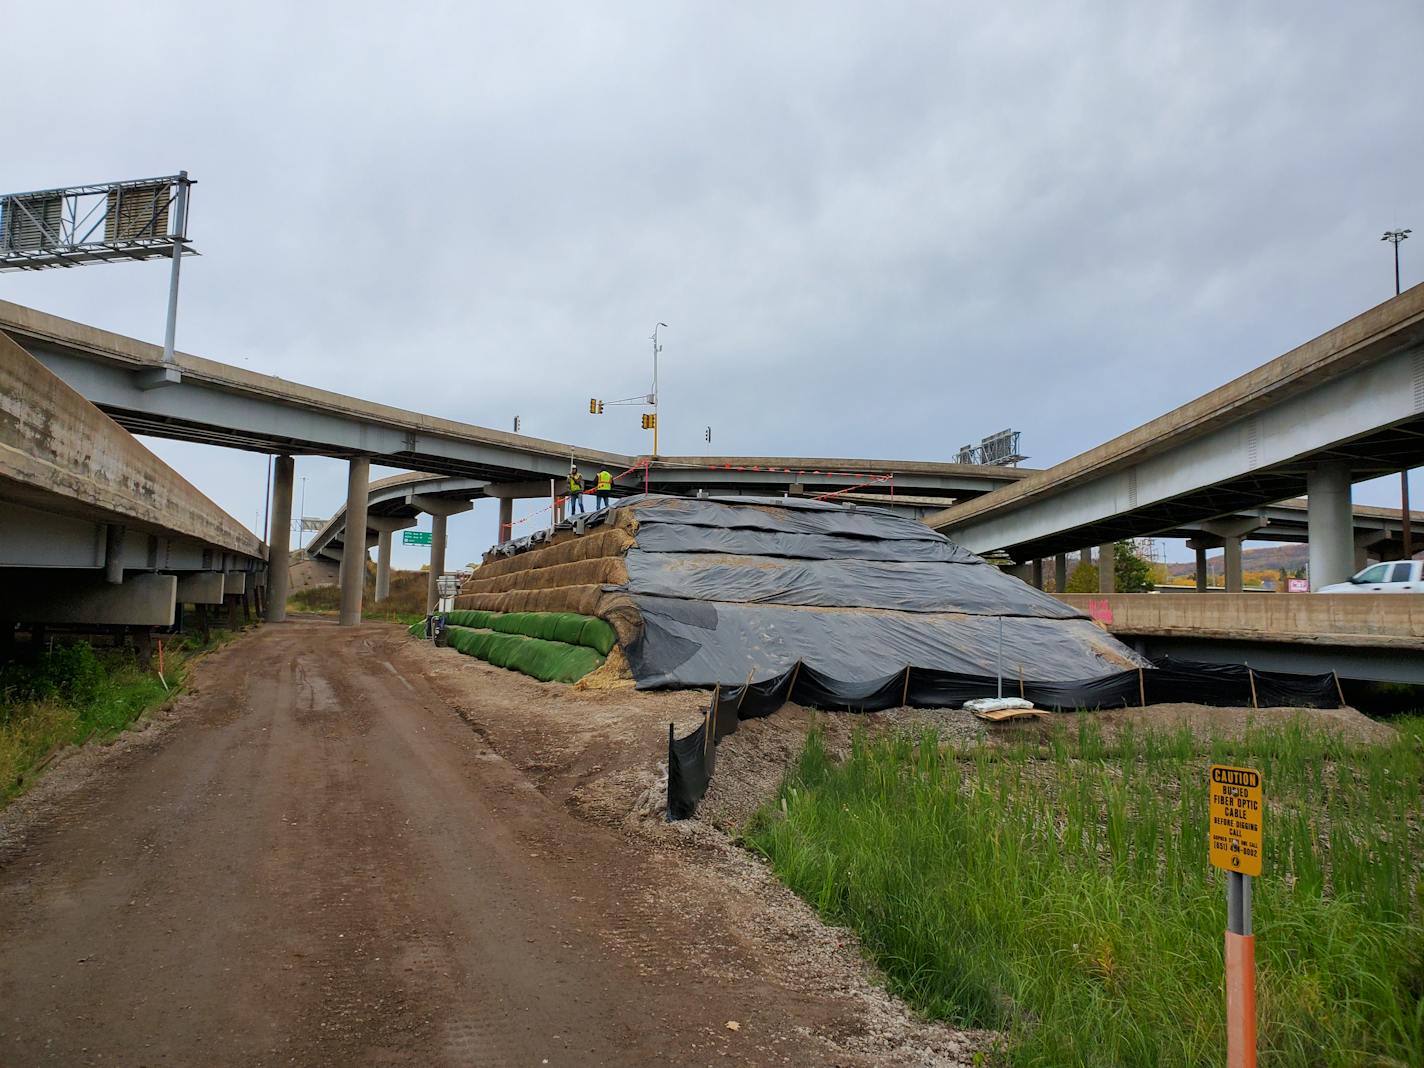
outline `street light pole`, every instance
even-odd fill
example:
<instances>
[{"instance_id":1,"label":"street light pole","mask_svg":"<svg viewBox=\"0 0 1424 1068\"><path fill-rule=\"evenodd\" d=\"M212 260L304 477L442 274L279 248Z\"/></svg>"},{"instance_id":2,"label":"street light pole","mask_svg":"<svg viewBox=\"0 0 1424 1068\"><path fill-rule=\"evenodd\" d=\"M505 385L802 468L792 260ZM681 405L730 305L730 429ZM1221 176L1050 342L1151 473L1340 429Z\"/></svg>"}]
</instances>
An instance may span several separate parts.
<instances>
[{"instance_id":1,"label":"street light pole","mask_svg":"<svg viewBox=\"0 0 1424 1068\"><path fill-rule=\"evenodd\" d=\"M1409 472L1407 468L1401 472L1401 530L1403 555L1406 560L1412 559L1413 552L1409 492ZM1400 258L1399 247L1402 241L1408 238L1412 229L1386 231L1380 240L1390 242L1393 246L1396 296L1400 295L1401 291Z\"/></svg>"},{"instance_id":2,"label":"street light pole","mask_svg":"<svg viewBox=\"0 0 1424 1068\"><path fill-rule=\"evenodd\" d=\"M658 355L661 350L658 335L659 328L668 328L668 324L659 321L655 326L651 337L653 352L653 388L651 399L653 410L653 445L652 454L655 458L658 454L658 402L659 398L658 387Z\"/></svg>"}]
</instances>

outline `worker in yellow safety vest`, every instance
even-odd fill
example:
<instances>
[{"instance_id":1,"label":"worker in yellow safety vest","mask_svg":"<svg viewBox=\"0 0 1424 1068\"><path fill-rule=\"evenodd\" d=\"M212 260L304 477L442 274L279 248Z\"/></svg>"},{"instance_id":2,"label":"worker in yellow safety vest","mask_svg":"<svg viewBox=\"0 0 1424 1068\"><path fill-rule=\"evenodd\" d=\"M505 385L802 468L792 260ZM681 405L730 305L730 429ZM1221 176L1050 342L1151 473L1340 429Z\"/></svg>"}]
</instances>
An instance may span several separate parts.
<instances>
[{"instance_id":1,"label":"worker in yellow safety vest","mask_svg":"<svg viewBox=\"0 0 1424 1068\"><path fill-rule=\"evenodd\" d=\"M568 476L569 500L568 514L582 514L584 510L584 504L582 498L584 491L584 485L582 477L576 463L572 463Z\"/></svg>"},{"instance_id":2,"label":"worker in yellow safety vest","mask_svg":"<svg viewBox=\"0 0 1424 1068\"><path fill-rule=\"evenodd\" d=\"M604 508L609 506L611 498L612 476L608 470L601 470L597 476L595 495L596 499L596 510Z\"/></svg>"}]
</instances>

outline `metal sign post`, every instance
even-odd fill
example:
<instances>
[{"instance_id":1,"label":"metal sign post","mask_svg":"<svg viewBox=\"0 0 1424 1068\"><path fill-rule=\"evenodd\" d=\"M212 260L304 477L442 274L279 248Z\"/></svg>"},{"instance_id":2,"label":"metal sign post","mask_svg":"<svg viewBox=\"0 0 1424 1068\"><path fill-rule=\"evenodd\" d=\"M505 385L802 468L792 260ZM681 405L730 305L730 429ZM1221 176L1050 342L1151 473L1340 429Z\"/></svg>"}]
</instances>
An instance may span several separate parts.
<instances>
[{"instance_id":1,"label":"metal sign post","mask_svg":"<svg viewBox=\"0 0 1424 1068\"><path fill-rule=\"evenodd\" d=\"M1260 771L1250 768L1214 765L1210 769L1209 796L1209 862L1227 873L1227 930L1225 936L1227 1039L1227 1068L1255 1068L1257 1044L1255 993L1255 955L1251 911L1253 878L1261 875L1263 836L1263 791Z\"/></svg>"},{"instance_id":2,"label":"metal sign post","mask_svg":"<svg viewBox=\"0 0 1424 1068\"><path fill-rule=\"evenodd\" d=\"M189 187L194 183L183 170L176 175L138 180L110 182L0 195L0 271L48 269L86 264L167 257L171 260L162 375L145 388L180 381L173 367L180 268L183 256L196 254L187 241Z\"/></svg>"}]
</instances>

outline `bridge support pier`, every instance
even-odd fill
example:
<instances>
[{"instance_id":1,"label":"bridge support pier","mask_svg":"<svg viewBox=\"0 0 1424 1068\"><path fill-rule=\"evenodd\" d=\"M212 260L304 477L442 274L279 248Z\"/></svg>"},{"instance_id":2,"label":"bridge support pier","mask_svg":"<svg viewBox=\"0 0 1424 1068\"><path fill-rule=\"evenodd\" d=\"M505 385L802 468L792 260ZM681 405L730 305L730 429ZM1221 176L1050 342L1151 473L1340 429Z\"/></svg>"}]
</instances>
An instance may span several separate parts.
<instances>
[{"instance_id":1,"label":"bridge support pier","mask_svg":"<svg viewBox=\"0 0 1424 1068\"><path fill-rule=\"evenodd\" d=\"M1310 586L1313 592L1328 584L1345 581L1353 573L1354 551L1354 529L1350 465L1346 462L1321 463L1307 475L1309 567Z\"/></svg>"},{"instance_id":2,"label":"bridge support pier","mask_svg":"<svg viewBox=\"0 0 1424 1068\"><path fill-rule=\"evenodd\" d=\"M1226 592L1233 593L1243 592L1242 536L1228 536L1223 539L1225 586Z\"/></svg>"},{"instance_id":3,"label":"bridge support pier","mask_svg":"<svg viewBox=\"0 0 1424 1068\"><path fill-rule=\"evenodd\" d=\"M1035 558L1031 563L1031 584L1037 589L1042 590L1044 586L1044 575L1043 560L1040 558Z\"/></svg>"},{"instance_id":4,"label":"bridge support pier","mask_svg":"<svg viewBox=\"0 0 1424 1068\"><path fill-rule=\"evenodd\" d=\"M427 613L433 613L439 605L438 579L445 569L445 555L447 535L447 514L432 514L432 538L427 597Z\"/></svg>"},{"instance_id":5,"label":"bridge support pier","mask_svg":"<svg viewBox=\"0 0 1424 1068\"><path fill-rule=\"evenodd\" d=\"M1055 592L1060 594L1066 592L1067 580L1067 554L1059 553L1054 556L1054 576Z\"/></svg>"},{"instance_id":6,"label":"bridge support pier","mask_svg":"<svg viewBox=\"0 0 1424 1068\"><path fill-rule=\"evenodd\" d=\"M370 457L352 457L349 462L348 477L348 494L345 515L345 529L347 533L343 543L340 572L340 604L339 623L343 626L355 626L361 621L366 555L365 533L367 526Z\"/></svg>"},{"instance_id":7,"label":"bridge support pier","mask_svg":"<svg viewBox=\"0 0 1424 1068\"><path fill-rule=\"evenodd\" d=\"M386 600L389 596L393 531L381 528L378 532L377 543L377 566L374 595L374 601L379 602Z\"/></svg>"},{"instance_id":8,"label":"bridge support pier","mask_svg":"<svg viewBox=\"0 0 1424 1068\"><path fill-rule=\"evenodd\" d=\"M1198 592L1205 592L1208 588L1208 579L1209 575L1207 563L1207 548L1203 545L1197 543L1194 547L1195 553L1195 587Z\"/></svg>"},{"instance_id":9,"label":"bridge support pier","mask_svg":"<svg viewBox=\"0 0 1424 1068\"><path fill-rule=\"evenodd\" d=\"M499 499L498 531L496 544L502 543L512 538L512 522L513 498L504 497Z\"/></svg>"},{"instance_id":10,"label":"bridge support pier","mask_svg":"<svg viewBox=\"0 0 1424 1068\"><path fill-rule=\"evenodd\" d=\"M1107 543L1099 546L1098 571L1098 593L1115 593L1115 552L1113 543Z\"/></svg>"},{"instance_id":11,"label":"bridge support pier","mask_svg":"<svg viewBox=\"0 0 1424 1068\"><path fill-rule=\"evenodd\" d=\"M286 604L289 588L290 540L294 476L294 458L288 454L275 457L270 519L271 525L268 534L268 584L266 592L265 616L268 622L280 622L286 619Z\"/></svg>"}]
</instances>

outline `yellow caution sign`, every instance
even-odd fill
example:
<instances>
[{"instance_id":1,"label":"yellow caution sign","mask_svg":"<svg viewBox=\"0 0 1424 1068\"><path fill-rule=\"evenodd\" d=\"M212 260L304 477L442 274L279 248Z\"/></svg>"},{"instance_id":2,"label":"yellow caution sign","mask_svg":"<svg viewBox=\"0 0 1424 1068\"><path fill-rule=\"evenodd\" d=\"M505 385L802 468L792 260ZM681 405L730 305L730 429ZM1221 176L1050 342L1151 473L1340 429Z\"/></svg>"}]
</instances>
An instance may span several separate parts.
<instances>
[{"instance_id":1,"label":"yellow caution sign","mask_svg":"<svg viewBox=\"0 0 1424 1068\"><path fill-rule=\"evenodd\" d=\"M1262 872L1263 825L1263 791L1261 774L1256 769L1219 765L1210 767L1209 804L1209 856L1211 864L1226 871L1256 877Z\"/></svg>"}]
</instances>

